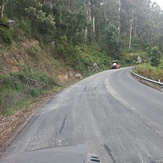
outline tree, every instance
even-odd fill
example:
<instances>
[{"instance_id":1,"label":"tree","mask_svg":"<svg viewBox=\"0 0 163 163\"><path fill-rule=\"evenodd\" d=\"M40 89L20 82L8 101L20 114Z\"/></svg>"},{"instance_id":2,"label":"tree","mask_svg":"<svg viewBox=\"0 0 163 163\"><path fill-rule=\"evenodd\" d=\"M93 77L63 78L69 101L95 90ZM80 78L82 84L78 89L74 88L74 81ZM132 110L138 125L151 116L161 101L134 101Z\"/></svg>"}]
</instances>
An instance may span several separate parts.
<instances>
[{"instance_id":1,"label":"tree","mask_svg":"<svg viewBox=\"0 0 163 163\"><path fill-rule=\"evenodd\" d=\"M4 16L5 3L5 0L0 0L0 6L1 14L1 18L5 17Z\"/></svg>"},{"instance_id":2,"label":"tree","mask_svg":"<svg viewBox=\"0 0 163 163\"><path fill-rule=\"evenodd\" d=\"M151 56L151 65L154 66L158 66L160 63L160 53L157 46L153 47L150 54Z\"/></svg>"},{"instance_id":3,"label":"tree","mask_svg":"<svg viewBox=\"0 0 163 163\"><path fill-rule=\"evenodd\" d=\"M159 6L155 3L151 3L150 0L27 0L0 0L0 16L4 18L4 14L8 19L18 19L20 22L26 20L30 20L32 27L34 35L38 34L37 38L44 37L48 38L49 42L53 39L57 40L61 37L66 37L68 42L74 44L74 45L84 43L89 44L93 42L98 42L102 49L114 51L108 54L114 56L114 54L118 54L112 49L119 49L119 39L122 38L121 45L125 48L137 47L145 49L157 45L159 49L163 51L163 12ZM109 32L109 35L116 38L112 40L115 44L115 45L107 41L111 39L107 39ZM118 33L118 38L115 34L114 30L109 29L111 24L115 27L114 28Z\"/></svg>"},{"instance_id":4,"label":"tree","mask_svg":"<svg viewBox=\"0 0 163 163\"><path fill-rule=\"evenodd\" d=\"M107 52L109 56L114 58L119 59L119 41L118 30L113 24L109 24L108 28L105 29L104 36L102 43L103 49Z\"/></svg>"},{"instance_id":5,"label":"tree","mask_svg":"<svg viewBox=\"0 0 163 163\"><path fill-rule=\"evenodd\" d=\"M0 5L1 13L1 18L3 18L4 8L4 0L3 0Z\"/></svg>"}]
</instances>

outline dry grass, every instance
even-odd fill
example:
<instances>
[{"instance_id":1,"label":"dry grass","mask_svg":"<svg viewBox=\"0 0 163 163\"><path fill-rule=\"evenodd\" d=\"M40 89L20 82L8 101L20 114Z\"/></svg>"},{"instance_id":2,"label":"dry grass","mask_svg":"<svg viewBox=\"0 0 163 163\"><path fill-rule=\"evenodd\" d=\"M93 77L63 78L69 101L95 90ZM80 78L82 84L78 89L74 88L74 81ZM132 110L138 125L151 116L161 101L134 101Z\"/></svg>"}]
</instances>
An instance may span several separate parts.
<instances>
[{"instance_id":1,"label":"dry grass","mask_svg":"<svg viewBox=\"0 0 163 163\"><path fill-rule=\"evenodd\" d=\"M135 72L140 75L148 78L154 80L163 82L163 69L159 67L153 67L148 64L141 64L143 65L139 65L134 68L134 72Z\"/></svg>"}]
</instances>

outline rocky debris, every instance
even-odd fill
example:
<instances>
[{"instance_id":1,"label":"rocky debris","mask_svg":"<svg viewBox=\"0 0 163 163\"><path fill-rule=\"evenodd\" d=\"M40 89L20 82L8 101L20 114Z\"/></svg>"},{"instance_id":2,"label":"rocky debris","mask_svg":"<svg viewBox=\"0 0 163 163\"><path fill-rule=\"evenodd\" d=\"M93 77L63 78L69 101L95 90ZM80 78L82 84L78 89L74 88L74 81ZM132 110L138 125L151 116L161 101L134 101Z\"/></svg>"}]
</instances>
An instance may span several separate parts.
<instances>
[{"instance_id":1,"label":"rocky debris","mask_svg":"<svg viewBox=\"0 0 163 163\"><path fill-rule=\"evenodd\" d=\"M137 60L136 64L138 64L142 63L142 59L139 55L137 58Z\"/></svg>"}]
</instances>

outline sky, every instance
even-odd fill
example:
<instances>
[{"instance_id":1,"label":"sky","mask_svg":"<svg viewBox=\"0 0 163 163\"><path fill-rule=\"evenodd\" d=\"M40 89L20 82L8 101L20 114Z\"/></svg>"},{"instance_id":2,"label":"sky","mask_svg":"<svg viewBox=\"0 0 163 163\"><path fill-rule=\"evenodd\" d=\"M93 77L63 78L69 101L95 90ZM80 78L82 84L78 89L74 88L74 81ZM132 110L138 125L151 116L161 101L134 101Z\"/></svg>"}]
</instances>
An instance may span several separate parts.
<instances>
[{"instance_id":1,"label":"sky","mask_svg":"<svg viewBox=\"0 0 163 163\"><path fill-rule=\"evenodd\" d=\"M156 2L157 2L157 3L163 10L163 0L152 0Z\"/></svg>"}]
</instances>

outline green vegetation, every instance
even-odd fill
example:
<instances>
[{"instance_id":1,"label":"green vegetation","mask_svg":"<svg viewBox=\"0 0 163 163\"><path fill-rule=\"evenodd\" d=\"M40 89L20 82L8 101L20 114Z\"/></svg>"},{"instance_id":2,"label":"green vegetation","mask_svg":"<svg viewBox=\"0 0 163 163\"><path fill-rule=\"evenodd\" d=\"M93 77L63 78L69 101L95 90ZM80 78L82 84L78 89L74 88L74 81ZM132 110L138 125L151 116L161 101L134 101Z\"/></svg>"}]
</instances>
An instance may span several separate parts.
<instances>
[{"instance_id":1,"label":"green vegetation","mask_svg":"<svg viewBox=\"0 0 163 163\"><path fill-rule=\"evenodd\" d=\"M161 52L159 51L157 46L154 47L150 49L152 50L147 49L147 53L148 52L145 56L146 56L146 61L150 63L147 63L141 64L135 67L133 71L138 74L140 74L140 75L148 78L151 79L158 81L163 82L163 59L161 57Z\"/></svg>"},{"instance_id":2,"label":"green vegetation","mask_svg":"<svg viewBox=\"0 0 163 163\"><path fill-rule=\"evenodd\" d=\"M0 37L1 41L5 43L6 44L10 45L12 42L12 40L10 32L8 30L1 27L0 28Z\"/></svg>"},{"instance_id":3,"label":"green vegetation","mask_svg":"<svg viewBox=\"0 0 163 163\"><path fill-rule=\"evenodd\" d=\"M111 62L116 59L120 60L121 66L128 66L135 65L139 57L141 58L143 63L147 63L147 65L140 65L135 68L135 71L148 77L162 80L159 74L162 74L163 64L162 65L163 51L163 12L157 3L144 0L122 0L90 0L86 1L80 0L71 0L67 1L55 0L48 1L32 0L11 0L13 1L4 0L0 2L0 55L0 66L2 74L0 74L0 107L0 112L4 114L18 109L24 106L28 108L33 98L45 93L46 91L55 90L60 80L57 78L70 71L79 72L84 76L90 75L93 73L111 68ZM98 64L98 69L91 69L94 63Z\"/></svg>"},{"instance_id":4,"label":"green vegetation","mask_svg":"<svg viewBox=\"0 0 163 163\"><path fill-rule=\"evenodd\" d=\"M151 58L151 65L153 66L157 66L155 67L159 66L160 62L160 54L158 48L159 47L154 46L156 47L153 47L150 54Z\"/></svg>"},{"instance_id":5,"label":"green vegetation","mask_svg":"<svg viewBox=\"0 0 163 163\"><path fill-rule=\"evenodd\" d=\"M12 38L11 34L9 30L9 23L7 19L3 18L1 19L0 20L0 42L2 42L8 45L11 45L12 41Z\"/></svg>"},{"instance_id":6,"label":"green vegetation","mask_svg":"<svg viewBox=\"0 0 163 163\"><path fill-rule=\"evenodd\" d=\"M42 72L38 71L35 71L29 67L26 66L24 71L23 72L13 73L8 76L4 75L0 75L0 102L1 106L0 111L1 113L6 114L13 113L14 111L23 107L27 108L29 107L31 102L32 102L32 97L36 97L42 94L44 94L52 89L54 90L54 86L56 88L58 88L58 84L53 79Z\"/></svg>"},{"instance_id":7,"label":"green vegetation","mask_svg":"<svg viewBox=\"0 0 163 163\"><path fill-rule=\"evenodd\" d=\"M154 67L149 64L144 64L137 66L134 68L134 72L141 75L142 76L146 77L150 79L163 82L163 65L161 65L158 67Z\"/></svg>"}]
</instances>

